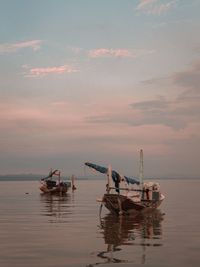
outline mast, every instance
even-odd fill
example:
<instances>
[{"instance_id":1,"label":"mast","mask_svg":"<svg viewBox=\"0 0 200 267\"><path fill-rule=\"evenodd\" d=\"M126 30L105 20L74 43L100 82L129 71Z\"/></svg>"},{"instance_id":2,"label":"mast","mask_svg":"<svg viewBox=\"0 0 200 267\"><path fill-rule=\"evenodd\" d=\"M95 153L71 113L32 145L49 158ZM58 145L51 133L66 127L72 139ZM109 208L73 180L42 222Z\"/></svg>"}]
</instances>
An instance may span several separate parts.
<instances>
[{"instance_id":1,"label":"mast","mask_svg":"<svg viewBox=\"0 0 200 267\"><path fill-rule=\"evenodd\" d=\"M142 190L143 181L144 177L143 162L143 151L141 148L140 153L140 161L139 170L139 174L140 186Z\"/></svg>"}]
</instances>

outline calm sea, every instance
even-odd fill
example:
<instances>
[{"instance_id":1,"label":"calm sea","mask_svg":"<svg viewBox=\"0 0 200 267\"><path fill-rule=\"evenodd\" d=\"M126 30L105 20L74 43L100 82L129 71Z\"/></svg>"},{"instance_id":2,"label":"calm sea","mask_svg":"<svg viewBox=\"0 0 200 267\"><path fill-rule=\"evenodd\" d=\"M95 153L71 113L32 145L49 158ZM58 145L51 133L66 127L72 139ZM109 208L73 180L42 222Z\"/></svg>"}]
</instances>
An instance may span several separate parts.
<instances>
[{"instance_id":1,"label":"calm sea","mask_svg":"<svg viewBox=\"0 0 200 267\"><path fill-rule=\"evenodd\" d=\"M184 267L200 267L200 180L163 180L159 181L166 198L158 211L154 213L132 217L117 217L110 214L104 207L99 217L99 204L95 199L101 197L105 189L105 184L103 180L91 181L85 180L76 182L77 190L72 194L71 189L65 197L47 196L42 196L39 191L39 181L0 181L0 267L93 267L99 265L106 267L120 266L144 266L153 267L157 266Z\"/></svg>"}]
</instances>

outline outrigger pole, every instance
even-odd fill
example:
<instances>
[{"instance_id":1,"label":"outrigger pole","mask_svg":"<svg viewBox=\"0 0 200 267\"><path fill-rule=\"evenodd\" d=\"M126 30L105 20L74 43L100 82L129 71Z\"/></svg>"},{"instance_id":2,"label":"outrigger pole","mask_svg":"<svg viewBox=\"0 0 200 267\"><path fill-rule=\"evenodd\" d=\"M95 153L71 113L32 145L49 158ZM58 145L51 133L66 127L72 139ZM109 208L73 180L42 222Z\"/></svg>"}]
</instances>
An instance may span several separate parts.
<instances>
[{"instance_id":1,"label":"outrigger pole","mask_svg":"<svg viewBox=\"0 0 200 267\"><path fill-rule=\"evenodd\" d=\"M112 168L110 164L108 167L108 171L107 178L108 176L107 190L109 194L111 186L112 172Z\"/></svg>"},{"instance_id":2,"label":"outrigger pole","mask_svg":"<svg viewBox=\"0 0 200 267\"><path fill-rule=\"evenodd\" d=\"M139 173L140 187L142 190L143 181L144 177L143 162L143 151L141 148L140 153L140 158Z\"/></svg>"}]
</instances>

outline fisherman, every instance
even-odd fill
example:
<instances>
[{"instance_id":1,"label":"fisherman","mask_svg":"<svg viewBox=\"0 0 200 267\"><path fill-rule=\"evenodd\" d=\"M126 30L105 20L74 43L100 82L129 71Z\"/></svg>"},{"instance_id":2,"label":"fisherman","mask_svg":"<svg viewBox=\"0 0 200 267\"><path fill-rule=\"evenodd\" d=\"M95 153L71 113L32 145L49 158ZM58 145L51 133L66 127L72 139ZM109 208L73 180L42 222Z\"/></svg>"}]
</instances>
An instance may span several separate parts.
<instances>
[{"instance_id":1,"label":"fisherman","mask_svg":"<svg viewBox=\"0 0 200 267\"><path fill-rule=\"evenodd\" d=\"M110 191L109 184L107 182L106 187L106 192L109 193Z\"/></svg>"},{"instance_id":2,"label":"fisherman","mask_svg":"<svg viewBox=\"0 0 200 267\"><path fill-rule=\"evenodd\" d=\"M115 189L118 194L120 193L119 184L121 179L119 174L116 172L114 172L115 176L114 174L114 179Z\"/></svg>"}]
</instances>

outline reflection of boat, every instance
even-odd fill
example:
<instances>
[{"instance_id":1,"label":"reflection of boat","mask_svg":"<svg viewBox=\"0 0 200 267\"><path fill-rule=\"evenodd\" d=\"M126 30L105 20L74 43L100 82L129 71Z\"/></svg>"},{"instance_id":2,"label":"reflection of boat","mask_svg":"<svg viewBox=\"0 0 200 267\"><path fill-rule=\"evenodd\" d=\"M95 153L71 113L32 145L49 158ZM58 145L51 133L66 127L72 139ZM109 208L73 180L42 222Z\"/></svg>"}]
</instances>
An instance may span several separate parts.
<instances>
[{"instance_id":1,"label":"reflection of boat","mask_svg":"<svg viewBox=\"0 0 200 267\"><path fill-rule=\"evenodd\" d=\"M52 222L63 222L68 215L71 214L70 204L72 200L71 198L71 194L67 194L69 193L63 195L45 194L41 194L41 201L44 205L44 207L42 210L42 214L45 216L49 217L51 223Z\"/></svg>"},{"instance_id":2,"label":"reflection of boat","mask_svg":"<svg viewBox=\"0 0 200 267\"><path fill-rule=\"evenodd\" d=\"M100 231L103 236L107 249L103 251L97 253L97 256L103 259L107 262L124 262L128 263L132 262L135 257L133 253L132 248L130 248L131 254L125 254L128 249L127 245L128 246L142 246L142 252L138 260L143 263L145 263L146 254L145 247L153 247L162 246L161 240L162 236L162 232L161 223L163 219L163 215L160 210L157 209L146 212L137 213L133 216L117 216L111 213L107 214L105 217L100 219ZM97 263L93 265L101 264L102 263ZM119 253L124 249L123 253Z\"/></svg>"},{"instance_id":3,"label":"reflection of boat","mask_svg":"<svg viewBox=\"0 0 200 267\"><path fill-rule=\"evenodd\" d=\"M160 185L156 182L143 182L143 152L141 149L140 154L140 172L139 179L132 178L125 176L120 175L119 173L114 170L111 170L111 167L106 168L92 163L86 162L85 165L102 173L107 174L108 178L108 182L106 186L106 192L103 197L100 201L106 208L112 212L119 214L127 214L134 213L137 211L142 211L148 209L154 209L158 207L164 199L164 195L160 191ZM116 190L113 194L111 190ZM124 185L120 187L121 183Z\"/></svg>"},{"instance_id":4,"label":"reflection of boat","mask_svg":"<svg viewBox=\"0 0 200 267\"><path fill-rule=\"evenodd\" d=\"M71 186L71 182L67 181L61 181L61 179L60 174L61 174L59 170L51 170L48 176L46 177L41 179L41 184L40 189L43 193L48 194L66 194L66 193ZM54 176L57 176L57 180L53 179Z\"/></svg>"},{"instance_id":5,"label":"reflection of boat","mask_svg":"<svg viewBox=\"0 0 200 267\"><path fill-rule=\"evenodd\" d=\"M125 245L133 243L138 238L141 239L152 239L156 240L156 236L159 240L162 234L161 226L161 222L163 219L163 215L160 210L156 209L148 212L143 212L137 213L133 216L116 216L110 213L100 220L100 226L103 230L104 238L106 244L112 244L116 246ZM137 238L136 237L137 232Z\"/></svg>"}]
</instances>

